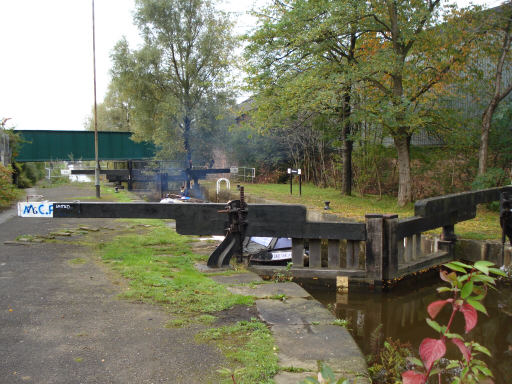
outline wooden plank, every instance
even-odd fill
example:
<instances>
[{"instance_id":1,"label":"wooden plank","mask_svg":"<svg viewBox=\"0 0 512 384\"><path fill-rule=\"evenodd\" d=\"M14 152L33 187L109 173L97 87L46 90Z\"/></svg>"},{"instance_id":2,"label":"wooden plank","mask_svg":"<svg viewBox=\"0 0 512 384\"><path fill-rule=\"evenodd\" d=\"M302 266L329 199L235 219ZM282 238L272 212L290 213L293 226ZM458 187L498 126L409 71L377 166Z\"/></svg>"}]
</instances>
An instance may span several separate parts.
<instances>
[{"instance_id":1,"label":"wooden plank","mask_svg":"<svg viewBox=\"0 0 512 384\"><path fill-rule=\"evenodd\" d=\"M471 215L465 218L459 217L454 213L445 213L430 217L422 217L416 216L399 220L397 231L397 237L405 237L413 235L417 233L425 232L434 229L448 225L454 224L459 221L471 219L476 216L476 209L473 216Z\"/></svg>"},{"instance_id":2,"label":"wooden plank","mask_svg":"<svg viewBox=\"0 0 512 384\"><path fill-rule=\"evenodd\" d=\"M353 242L348 240L347 239L346 246L346 257L345 255L346 261L346 267L349 268L353 268L354 262L354 253Z\"/></svg>"},{"instance_id":3,"label":"wooden plank","mask_svg":"<svg viewBox=\"0 0 512 384\"><path fill-rule=\"evenodd\" d=\"M321 266L321 240L317 239L310 239L309 242L309 267L312 268L320 268Z\"/></svg>"},{"instance_id":4,"label":"wooden plank","mask_svg":"<svg viewBox=\"0 0 512 384\"><path fill-rule=\"evenodd\" d=\"M421 242L421 233L420 233L413 236L414 247L413 252L413 259L415 260L419 259L422 255Z\"/></svg>"},{"instance_id":5,"label":"wooden plank","mask_svg":"<svg viewBox=\"0 0 512 384\"><path fill-rule=\"evenodd\" d=\"M476 210L476 205L500 200L500 193L505 192L512 192L512 187L508 186L506 187L491 188L483 190L458 193L420 200L415 203L415 216L429 217L430 216L437 216L440 214L449 214L455 212L458 218L467 217L471 216Z\"/></svg>"},{"instance_id":6,"label":"wooden plank","mask_svg":"<svg viewBox=\"0 0 512 384\"><path fill-rule=\"evenodd\" d=\"M366 240L366 227L364 223L340 222L308 222L310 221L304 223L302 230L303 237L311 239L337 239L358 240L362 241Z\"/></svg>"},{"instance_id":7,"label":"wooden plank","mask_svg":"<svg viewBox=\"0 0 512 384\"><path fill-rule=\"evenodd\" d=\"M300 268L300 267L304 267L304 239L292 238L292 259L293 267Z\"/></svg>"},{"instance_id":8,"label":"wooden plank","mask_svg":"<svg viewBox=\"0 0 512 384\"><path fill-rule=\"evenodd\" d=\"M365 271L361 270L345 269L333 270L325 268L297 268L293 267L290 269L290 273L294 278L313 279L324 279L335 280L337 276L344 276L361 278L365 278ZM273 276L275 273L284 272L287 267L281 266L274 266L254 265L247 268L261 276Z\"/></svg>"},{"instance_id":9,"label":"wooden plank","mask_svg":"<svg viewBox=\"0 0 512 384\"><path fill-rule=\"evenodd\" d=\"M358 241L347 241L346 258L346 262L347 268L359 268L359 260L360 246L360 242Z\"/></svg>"},{"instance_id":10,"label":"wooden plank","mask_svg":"<svg viewBox=\"0 0 512 384\"><path fill-rule=\"evenodd\" d=\"M409 236L405 238L405 245L404 260L406 263L411 261L412 259L413 261L413 254L412 256L413 250L413 237L411 236Z\"/></svg>"},{"instance_id":11,"label":"wooden plank","mask_svg":"<svg viewBox=\"0 0 512 384\"><path fill-rule=\"evenodd\" d=\"M328 241L328 268L333 269L340 269L341 265L340 254L340 242L341 241L332 239Z\"/></svg>"},{"instance_id":12,"label":"wooden plank","mask_svg":"<svg viewBox=\"0 0 512 384\"><path fill-rule=\"evenodd\" d=\"M383 277L387 279L391 279L395 277L398 271L398 256L399 258L398 249L398 240L397 235L398 219L398 215L385 215L384 218L384 222L387 240L387 257L384 258L383 263Z\"/></svg>"},{"instance_id":13,"label":"wooden plank","mask_svg":"<svg viewBox=\"0 0 512 384\"><path fill-rule=\"evenodd\" d=\"M436 267L453 260L453 258L449 252L443 251L439 251L425 256L419 260L413 261L400 266L399 271L399 276L405 276L412 273Z\"/></svg>"},{"instance_id":14,"label":"wooden plank","mask_svg":"<svg viewBox=\"0 0 512 384\"><path fill-rule=\"evenodd\" d=\"M398 263L399 265L405 263L405 255L404 238L399 238L397 242L397 247Z\"/></svg>"},{"instance_id":15,"label":"wooden plank","mask_svg":"<svg viewBox=\"0 0 512 384\"><path fill-rule=\"evenodd\" d=\"M360 257L360 252L361 242L359 241L352 241L353 255L353 262L351 267L358 270L360 261L359 255Z\"/></svg>"},{"instance_id":16,"label":"wooden plank","mask_svg":"<svg viewBox=\"0 0 512 384\"><path fill-rule=\"evenodd\" d=\"M218 212L224 210L225 204L199 204L195 203L177 204L143 203L75 203L63 202L54 204L62 208L54 208L54 217L97 218L160 218L177 219L177 233L191 235L221 235L225 233L227 214ZM306 208L301 205L269 204L248 204L246 236L279 237L325 239L341 239L364 240L366 236L365 223L344 223L306 222Z\"/></svg>"},{"instance_id":17,"label":"wooden plank","mask_svg":"<svg viewBox=\"0 0 512 384\"><path fill-rule=\"evenodd\" d=\"M375 214L365 216L366 220L367 232L366 250L365 259L365 267L368 279L382 280L382 265L383 251L385 243L383 217L383 215Z\"/></svg>"}]
</instances>

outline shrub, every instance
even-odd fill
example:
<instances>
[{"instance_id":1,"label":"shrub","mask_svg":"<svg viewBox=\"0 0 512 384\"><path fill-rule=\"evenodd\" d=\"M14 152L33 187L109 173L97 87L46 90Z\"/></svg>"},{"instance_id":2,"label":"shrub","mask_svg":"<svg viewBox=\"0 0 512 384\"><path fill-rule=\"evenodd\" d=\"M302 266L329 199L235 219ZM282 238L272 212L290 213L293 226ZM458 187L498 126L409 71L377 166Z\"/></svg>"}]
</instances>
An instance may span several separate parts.
<instances>
[{"instance_id":1,"label":"shrub","mask_svg":"<svg viewBox=\"0 0 512 384\"><path fill-rule=\"evenodd\" d=\"M430 303L427 308L429 316L426 320L429 326L438 333L438 338L424 338L419 348L420 359L410 357L410 361L416 368L402 373L403 384L426 384L430 377L437 377L440 384L443 375L452 375L455 370L456 374L450 379L452 384L475 384L493 376L486 363L479 359L479 355L491 356L489 349L473 341L466 341L462 335L453 332L452 326L456 314L463 315L466 335L478 324L478 317L477 312L488 314L482 302L485 297L488 289L495 285L495 278L491 275L504 276L503 271L493 267L493 263L481 260L476 262L473 266L456 261L444 265L454 272L449 273L441 271L440 278L451 286L437 288L439 293L450 293L448 298ZM446 353L447 342L454 344L459 350L462 356L459 360L450 360L446 366L440 364ZM439 324L434 320L444 307L451 308L451 315L447 325Z\"/></svg>"},{"instance_id":2,"label":"shrub","mask_svg":"<svg viewBox=\"0 0 512 384\"><path fill-rule=\"evenodd\" d=\"M506 174L504 170L499 168L489 168L487 172L483 175L477 176L471 185L472 189L475 190L497 187L504 184L506 179Z\"/></svg>"},{"instance_id":3,"label":"shrub","mask_svg":"<svg viewBox=\"0 0 512 384\"><path fill-rule=\"evenodd\" d=\"M17 191L12 182L12 172L11 168L6 167L0 164L0 207L8 207L12 201L16 199L17 195Z\"/></svg>"}]
</instances>

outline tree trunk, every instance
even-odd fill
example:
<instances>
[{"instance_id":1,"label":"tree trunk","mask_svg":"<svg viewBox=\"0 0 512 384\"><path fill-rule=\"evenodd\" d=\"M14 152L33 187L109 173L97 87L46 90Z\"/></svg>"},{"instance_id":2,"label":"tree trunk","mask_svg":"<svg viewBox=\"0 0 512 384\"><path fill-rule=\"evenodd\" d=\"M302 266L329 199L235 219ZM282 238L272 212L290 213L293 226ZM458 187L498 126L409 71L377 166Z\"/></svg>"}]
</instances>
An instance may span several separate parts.
<instances>
[{"instance_id":1,"label":"tree trunk","mask_svg":"<svg viewBox=\"0 0 512 384\"><path fill-rule=\"evenodd\" d=\"M494 93L492 98L482 117L482 125L480 142L478 175L480 176L485 174L487 170L488 144L490 127L493 115L498 105L512 90L512 85L509 85L502 93L501 91L503 70L507 55L510 49L512 21L510 13L512 9L510 4L508 4L508 19L505 28L503 29L504 33L503 42L499 59L497 63L496 72L494 83Z\"/></svg>"},{"instance_id":2,"label":"tree trunk","mask_svg":"<svg viewBox=\"0 0 512 384\"><path fill-rule=\"evenodd\" d=\"M352 187L352 156L353 142L344 137L342 145L342 161L343 165L342 176L342 194L349 196L351 195Z\"/></svg>"},{"instance_id":3,"label":"tree trunk","mask_svg":"<svg viewBox=\"0 0 512 384\"><path fill-rule=\"evenodd\" d=\"M394 136L394 141L397 152L398 162L399 178L398 205L401 207L412 201L410 158L410 136L404 135Z\"/></svg>"},{"instance_id":4,"label":"tree trunk","mask_svg":"<svg viewBox=\"0 0 512 384\"><path fill-rule=\"evenodd\" d=\"M487 171L488 145L490 128L493 114L497 104L494 99L493 99L485 111L482 118L482 122L479 153L478 172L478 176L484 175Z\"/></svg>"},{"instance_id":5,"label":"tree trunk","mask_svg":"<svg viewBox=\"0 0 512 384\"><path fill-rule=\"evenodd\" d=\"M351 88L349 85L345 90L343 98L342 119L342 131L341 135L342 143L342 163L343 167L342 174L342 195L351 196L352 186L352 156L353 142L350 137L352 128L350 120L351 110L350 101L351 103Z\"/></svg>"}]
</instances>

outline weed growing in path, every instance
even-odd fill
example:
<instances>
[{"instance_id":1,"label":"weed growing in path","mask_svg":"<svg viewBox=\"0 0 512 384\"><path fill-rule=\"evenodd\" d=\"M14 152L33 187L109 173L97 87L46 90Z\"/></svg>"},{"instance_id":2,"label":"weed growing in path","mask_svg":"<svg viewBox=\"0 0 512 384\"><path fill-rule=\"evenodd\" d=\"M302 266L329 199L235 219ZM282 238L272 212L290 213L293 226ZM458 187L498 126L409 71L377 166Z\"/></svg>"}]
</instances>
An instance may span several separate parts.
<instances>
[{"instance_id":1,"label":"weed growing in path","mask_svg":"<svg viewBox=\"0 0 512 384\"><path fill-rule=\"evenodd\" d=\"M221 350L232 366L220 370L225 373L226 378L225 383L250 384L248 383L269 384L274 382L272 378L276 375L279 369L277 362L277 354L273 347L273 338L271 333L265 324L259 321L254 320L252 321L243 321L231 326L226 326L219 328L210 329L200 333L197 337L199 341L207 341L215 343Z\"/></svg>"},{"instance_id":2,"label":"weed growing in path","mask_svg":"<svg viewBox=\"0 0 512 384\"><path fill-rule=\"evenodd\" d=\"M100 250L102 259L129 280L129 289L121 295L126 298L146 302L163 304L172 313L186 317L224 310L237 304L248 305L253 303L253 299L246 296L232 294L222 286L195 269L194 264L202 260L204 256L193 253L188 245L189 239L176 233L162 223L155 226L154 222L150 227L143 227L146 233L128 234L116 238L111 242L103 244Z\"/></svg>"}]
</instances>

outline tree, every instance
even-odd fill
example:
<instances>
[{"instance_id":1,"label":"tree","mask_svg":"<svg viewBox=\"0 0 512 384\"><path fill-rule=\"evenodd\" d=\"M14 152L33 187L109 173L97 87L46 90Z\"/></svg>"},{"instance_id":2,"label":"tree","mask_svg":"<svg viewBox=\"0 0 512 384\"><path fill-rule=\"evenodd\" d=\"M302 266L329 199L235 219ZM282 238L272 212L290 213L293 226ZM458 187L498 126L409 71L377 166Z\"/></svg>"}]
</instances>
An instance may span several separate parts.
<instances>
[{"instance_id":1,"label":"tree","mask_svg":"<svg viewBox=\"0 0 512 384\"><path fill-rule=\"evenodd\" d=\"M97 105L97 125L98 131L118 131L125 132L130 131L130 121L131 107L128 101L124 101L118 89L115 88L115 83L110 83L107 93L103 102ZM84 125L87 130L94 131L94 111L92 111L90 116L86 120Z\"/></svg>"},{"instance_id":2,"label":"tree","mask_svg":"<svg viewBox=\"0 0 512 384\"><path fill-rule=\"evenodd\" d=\"M444 83L452 71L458 71L467 53L467 46L473 41L464 25L471 13L457 12L447 13L439 0L371 0L367 14L360 16L360 23L364 22L368 29L361 42L365 55L360 57L357 77L366 84L361 105L366 115L366 119L392 137L396 149L399 174L398 201L400 206L412 201L410 154L410 144L413 133L423 129L437 129L442 127L442 117L439 100L439 91L445 90Z\"/></svg>"},{"instance_id":3,"label":"tree","mask_svg":"<svg viewBox=\"0 0 512 384\"><path fill-rule=\"evenodd\" d=\"M356 15L364 14L365 2L350 0L342 2L334 2L327 0L311 1L297 0L276 1L260 13L261 27L250 36L246 54L249 60L250 86L256 93L256 107L254 116L267 126L274 127L279 124L278 120L288 122L284 128L303 125L292 121L305 123L307 119L313 119L319 115L325 115L337 123L332 136L341 144L343 170L342 175L342 192L347 195L351 195L352 185L352 155L354 122L352 118L353 98L353 80L351 76L351 66L357 63L357 41L361 33L357 28Z\"/></svg>"},{"instance_id":4,"label":"tree","mask_svg":"<svg viewBox=\"0 0 512 384\"><path fill-rule=\"evenodd\" d=\"M341 124L339 135L343 141L344 176L348 181L350 174L348 166L355 126L360 122L366 123L392 137L396 148L399 174L398 203L403 205L412 200L410 153L410 144L413 133L430 129L440 130L443 126L439 94L446 87L442 84L454 72L459 71L473 39L467 29L471 12L450 12L441 6L441 0L420 0L320 1L289 0L276 2L263 13L263 25L252 35L248 55L257 54L250 65L252 88L257 94L259 114L268 117L274 125L278 119L296 117L302 111L337 114Z\"/></svg>"},{"instance_id":5,"label":"tree","mask_svg":"<svg viewBox=\"0 0 512 384\"><path fill-rule=\"evenodd\" d=\"M507 97L512 91L512 82L509 76L504 77L504 69L510 70L510 59L509 54L512 38L511 34L512 30L512 2L509 1L499 9L486 12L488 22L492 23L486 31L486 37L483 42L481 53L486 54L486 58L490 59L495 62L494 78L492 82L490 100L482 115L481 124L480 146L478 160L478 175L483 176L487 170L487 164L489 141L489 134L494 114L501 101Z\"/></svg>"},{"instance_id":6,"label":"tree","mask_svg":"<svg viewBox=\"0 0 512 384\"><path fill-rule=\"evenodd\" d=\"M124 39L116 44L113 54L113 80L120 91L124 100L129 100L132 107L130 124L136 139L149 139L161 147L161 153L167 155L185 152L188 166L192 161L191 131L197 127L199 107L208 100L227 93L226 82L235 41L231 33L232 25L225 14L215 10L210 0L137 0L134 19L144 40L144 44L140 49L132 51Z\"/></svg>"}]
</instances>

